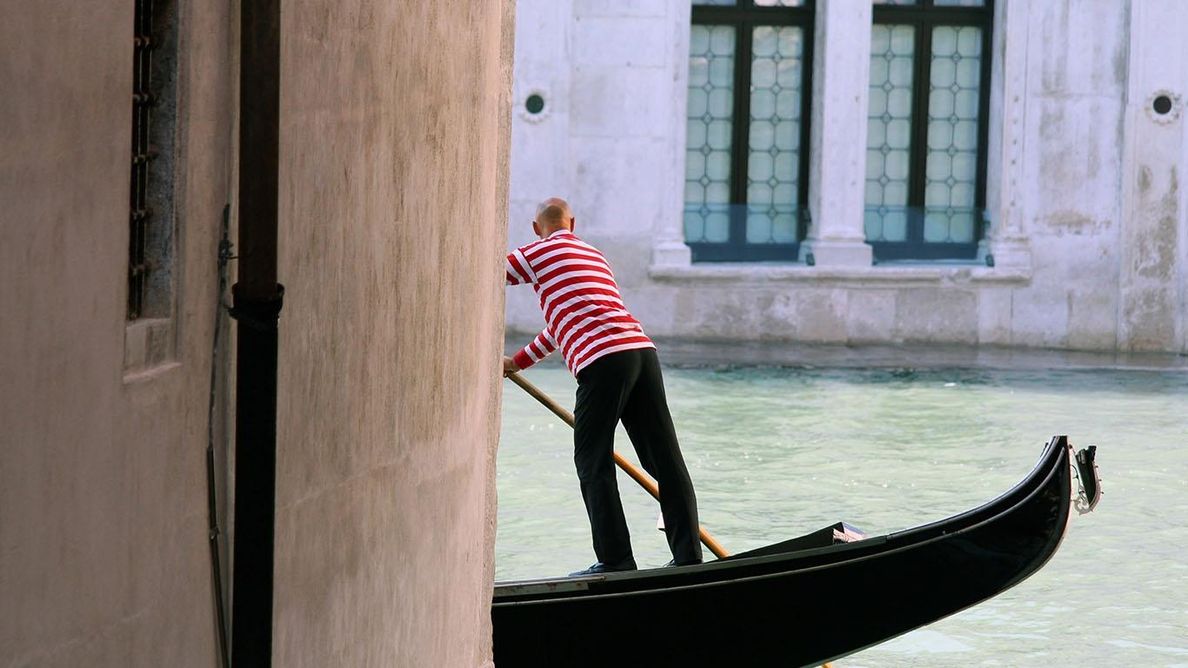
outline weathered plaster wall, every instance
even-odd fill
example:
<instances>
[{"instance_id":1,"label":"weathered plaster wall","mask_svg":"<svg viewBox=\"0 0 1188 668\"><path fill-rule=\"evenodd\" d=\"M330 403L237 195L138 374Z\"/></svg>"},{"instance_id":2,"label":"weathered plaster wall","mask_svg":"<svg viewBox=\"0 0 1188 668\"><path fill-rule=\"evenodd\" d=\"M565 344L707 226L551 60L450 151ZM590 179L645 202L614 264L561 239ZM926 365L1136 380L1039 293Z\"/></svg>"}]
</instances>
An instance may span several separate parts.
<instances>
[{"instance_id":1,"label":"weathered plaster wall","mask_svg":"<svg viewBox=\"0 0 1188 668\"><path fill-rule=\"evenodd\" d=\"M506 242L506 164L513 22L512 0L377 3L371 0L308 0L287 4L283 15L280 280L287 286L280 340L275 663L284 666L478 666L490 660L489 606L493 579L495 445L498 437L503 313L502 250Z\"/></svg>"},{"instance_id":2,"label":"weathered plaster wall","mask_svg":"<svg viewBox=\"0 0 1188 668\"><path fill-rule=\"evenodd\" d=\"M177 171L174 195L177 215L174 361L140 373L125 375L125 302L127 273L133 2L45 1L6 6L0 24L0 316L0 666L215 666L215 629L207 543L204 453L206 442L217 235L227 194L230 127L229 7L218 2L181 3Z\"/></svg>"},{"instance_id":3,"label":"weathered plaster wall","mask_svg":"<svg viewBox=\"0 0 1188 668\"><path fill-rule=\"evenodd\" d=\"M687 0L649 0L618 4L524 1L519 15L510 240L525 241L533 202L550 193L572 198L580 232L610 256L628 303L652 334L708 339L775 340L847 343L939 342L1116 351L1141 350L1188 352L1188 241L1182 184L1188 152L1182 117L1156 123L1147 112L1154 90L1164 89L1183 98L1187 55L1181 41L1188 5L1170 0L1062 0L1051 2L1000 0L996 5L990 126L988 202L991 224L983 255L994 255L995 267L960 263L864 264L850 251L837 266L789 264L691 264L679 250L689 15ZM846 237L846 230L861 232L862 220L843 212L861 209L860 192L838 177L814 182L814 224L821 239ZM813 73L815 88L849 78L866 81L864 59L819 50ZM853 51L870 40L868 23L819 15L817 45L845 42ZM822 174L820 162L861 142L861 133L834 126L822 129L821 150L809 158L815 174ZM531 331L542 323L530 291L509 291L508 322L512 330ZM525 97L538 81L552 82L553 115L532 119L522 110ZM814 97L815 118L835 118L866 102ZM839 17L868 11L869 0L829 0Z\"/></svg>"},{"instance_id":4,"label":"weathered plaster wall","mask_svg":"<svg viewBox=\"0 0 1188 668\"><path fill-rule=\"evenodd\" d=\"M670 178L684 154L684 83L676 81L674 68L685 63L674 58L674 42L687 43L689 3L652 0L607 3L597 0L520 0L517 11L516 66L513 124L512 179L509 242L517 246L533 238L530 225L537 202L555 194L568 198L577 207L578 233L599 246L608 255L623 286L644 286L652 248L666 216L679 215L684 185ZM530 288L507 290L509 325L521 330L539 329L544 323ZM524 102L533 91L544 95L548 107L539 117L527 113ZM644 301L636 298L628 304L641 307Z\"/></svg>"},{"instance_id":5,"label":"weathered plaster wall","mask_svg":"<svg viewBox=\"0 0 1188 668\"><path fill-rule=\"evenodd\" d=\"M1131 30L1145 38L1130 41L1127 57L1130 71L1124 131L1126 151L1124 158L1122 236L1127 242L1122 249L1119 277L1119 345L1128 350L1154 350L1177 349L1188 352L1185 342L1188 313L1184 305L1188 261L1184 261L1188 240L1188 218L1185 214L1183 186L1188 142L1184 131L1183 98L1188 77L1188 47L1182 39L1188 29L1188 11L1182 3L1166 0L1149 0L1130 7ZM1168 114L1159 114L1153 100L1164 94L1176 102Z\"/></svg>"},{"instance_id":6,"label":"weathered plaster wall","mask_svg":"<svg viewBox=\"0 0 1188 668\"><path fill-rule=\"evenodd\" d=\"M1029 285L1012 291L1009 342L1021 345L1112 350L1117 346L1118 264L1123 245L1121 194L1124 110L1126 91L1129 25L1126 4L1104 0L1085 3L1030 3L1028 9L1024 162L1028 187L1023 190L1029 241L1034 260L1034 275Z\"/></svg>"}]
</instances>

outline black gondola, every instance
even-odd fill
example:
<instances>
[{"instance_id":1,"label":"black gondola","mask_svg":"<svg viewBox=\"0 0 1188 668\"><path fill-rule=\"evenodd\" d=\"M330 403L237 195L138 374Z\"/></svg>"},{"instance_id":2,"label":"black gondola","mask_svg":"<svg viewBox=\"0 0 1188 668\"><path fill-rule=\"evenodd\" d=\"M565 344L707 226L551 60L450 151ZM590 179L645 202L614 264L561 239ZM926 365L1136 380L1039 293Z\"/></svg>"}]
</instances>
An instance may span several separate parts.
<instances>
[{"instance_id":1,"label":"black gondola","mask_svg":"<svg viewBox=\"0 0 1188 668\"><path fill-rule=\"evenodd\" d=\"M1094 507L1101 494L1092 446L1074 455L1065 435L1048 442L1038 464L1025 479L1000 497L975 509L941 521L895 533L848 542L834 528L702 565L582 577L496 583L492 609L495 663L499 666L723 665L740 666L816 666L885 641L989 599L1035 573L1054 554L1064 534L1073 500L1083 513Z\"/></svg>"}]
</instances>

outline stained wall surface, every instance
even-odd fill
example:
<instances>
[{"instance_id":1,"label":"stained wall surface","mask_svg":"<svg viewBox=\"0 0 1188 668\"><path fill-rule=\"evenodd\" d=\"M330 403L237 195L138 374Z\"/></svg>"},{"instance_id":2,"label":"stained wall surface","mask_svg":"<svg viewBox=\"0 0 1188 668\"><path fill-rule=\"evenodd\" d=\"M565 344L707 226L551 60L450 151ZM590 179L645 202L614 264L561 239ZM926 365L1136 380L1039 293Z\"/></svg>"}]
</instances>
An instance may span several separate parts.
<instances>
[{"instance_id":1,"label":"stained wall surface","mask_svg":"<svg viewBox=\"0 0 1188 668\"><path fill-rule=\"evenodd\" d=\"M895 261L873 264L863 241L863 191L872 13L870 0L830 0L815 9L808 203L812 219L800 255L775 262L696 263L683 243L687 87L691 6L689 0L643 0L615 4L580 0L521 0L518 17L509 237L515 242L527 241L534 203L551 194L569 197L579 222L578 233L602 248L613 264L627 303L652 334L699 339L878 344L907 342L1030 347L1117 352L1137 351L1188 352L1188 224L1182 187L1188 144L1184 131L1188 53L1182 41L1188 5L1171 0L995 1L987 136L987 228L976 261ZM532 333L543 324L531 292L509 292L508 323L512 330ZM545 97L545 112L532 115L525 103L534 92ZM1173 103L1169 114L1154 113L1153 101L1163 94Z\"/></svg>"},{"instance_id":2,"label":"stained wall surface","mask_svg":"<svg viewBox=\"0 0 1188 668\"><path fill-rule=\"evenodd\" d=\"M498 431L503 303L502 274L513 2L400 2L348 1L289 3L283 13L280 280L287 286L280 340L275 663L286 666L478 666L489 660L494 531L494 457Z\"/></svg>"},{"instance_id":3,"label":"stained wall surface","mask_svg":"<svg viewBox=\"0 0 1188 668\"><path fill-rule=\"evenodd\" d=\"M173 163L173 219L160 222L174 227L172 305L152 321L160 325L151 343L144 340L146 321L126 322L128 255L133 2L48 1L5 5L0 26L0 345L0 666L213 666L217 663L212 585L208 556L205 471L218 235L228 192L231 130L230 7L214 1L176 4L180 56L170 76L175 77L176 109L159 108L162 129L175 113L173 150L159 158ZM221 455L226 431L222 411L216 411L214 434Z\"/></svg>"}]
</instances>

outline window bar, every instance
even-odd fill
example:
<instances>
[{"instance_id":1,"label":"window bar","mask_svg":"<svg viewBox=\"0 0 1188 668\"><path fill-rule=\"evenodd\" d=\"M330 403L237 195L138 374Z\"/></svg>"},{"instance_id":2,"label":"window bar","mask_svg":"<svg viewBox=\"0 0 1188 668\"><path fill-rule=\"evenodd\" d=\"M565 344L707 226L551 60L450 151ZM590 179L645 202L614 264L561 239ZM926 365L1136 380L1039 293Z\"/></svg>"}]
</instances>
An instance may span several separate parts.
<instances>
[{"instance_id":1,"label":"window bar","mask_svg":"<svg viewBox=\"0 0 1188 668\"><path fill-rule=\"evenodd\" d=\"M813 79L813 68L815 20L802 23L802 61L800 134L798 150L799 154L797 236L797 245L806 239L810 225L809 204L809 181L811 138L811 126Z\"/></svg>"},{"instance_id":2,"label":"window bar","mask_svg":"<svg viewBox=\"0 0 1188 668\"><path fill-rule=\"evenodd\" d=\"M742 249L746 241L748 210L747 201L750 141L750 119L753 22L744 20L736 23L736 43L734 79L734 95L731 158L731 202L729 207L730 227L728 245Z\"/></svg>"},{"instance_id":3,"label":"window bar","mask_svg":"<svg viewBox=\"0 0 1188 668\"><path fill-rule=\"evenodd\" d=\"M149 267L146 260L147 228L151 212L147 209L148 163L152 158L149 142L150 111L153 101L151 90L151 54L153 46L151 36L153 0L136 0L134 12L131 158L127 319L134 320L143 316L145 289Z\"/></svg>"},{"instance_id":4,"label":"window bar","mask_svg":"<svg viewBox=\"0 0 1188 668\"><path fill-rule=\"evenodd\" d=\"M930 116L929 112L932 41L932 25L926 22L915 25L915 54L914 61L911 130L906 241L913 244L922 244L924 239L925 195L927 183L928 136Z\"/></svg>"},{"instance_id":5,"label":"window bar","mask_svg":"<svg viewBox=\"0 0 1188 668\"><path fill-rule=\"evenodd\" d=\"M981 65L979 84L979 125L977 137L978 160L976 166L975 199L975 209L981 209L975 216L975 242L984 239L986 232L985 211L987 207L986 191L987 187L989 142L990 104L992 85L992 66L994 50L995 8L993 0L986 0L982 22Z\"/></svg>"}]
</instances>

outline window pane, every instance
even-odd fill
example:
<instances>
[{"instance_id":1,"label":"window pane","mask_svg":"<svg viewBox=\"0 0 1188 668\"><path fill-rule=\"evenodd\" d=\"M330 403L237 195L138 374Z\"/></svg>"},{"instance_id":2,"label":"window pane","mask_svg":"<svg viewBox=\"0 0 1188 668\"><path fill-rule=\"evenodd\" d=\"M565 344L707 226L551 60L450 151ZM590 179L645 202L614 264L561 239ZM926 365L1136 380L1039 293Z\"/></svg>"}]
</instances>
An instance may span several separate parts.
<instances>
[{"instance_id":1,"label":"window pane","mask_svg":"<svg viewBox=\"0 0 1188 668\"><path fill-rule=\"evenodd\" d=\"M980 7L985 6L985 0L934 0L934 4L937 6L951 6L974 7Z\"/></svg>"},{"instance_id":2,"label":"window pane","mask_svg":"<svg viewBox=\"0 0 1188 668\"><path fill-rule=\"evenodd\" d=\"M803 29L799 27L760 26L753 29L747 187L747 243L790 243L798 240L797 219L798 205L804 40Z\"/></svg>"},{"instance_id":3,"label":"window pane","mask_svg":"<svg viewBox=\"0 0 1188 668\"><path fill-rule=\"evenodd\" d=\"M918 4L917 0L874 0L874 5L913 5Z\"/></svg>"},{"instance_id":4,"label":"window pane","mask_svg":"<svg viewBox=\"0 0 1188 668\"><path fill-rule=\"evenodd\" d=\"M975 198L978 158L979 94L982 45L982 30L976 27L941 26L933 29L928 117L928 147L926 177L924 235L925 242L950 242L969 243L975 241Z\"/></svg>"},{"instance_id":5,"label":"window pane","mask_svg":"<svg viewBox=\"0 0 1188 668\"><path fill-rule=\"evenodd\" d=\"M731 6L736 4L735 0L692 0L692 5L708 5Z\"/></svg>"},{"instance_id":6,"label":"window pane","mask_svg":"<svg viewBox=\"0 0 1188 668\"><path fill-rule=\"evenodd\" d=\"M907 237L907 217L909 165L911 142L911 107L915 33L912 26L875 24L872 29L866 177L865 220L867 241L904 241Z\"/></svg>"},{"instance_id":7,"label":"window pane","mask_svg":"<svg viewBox=\"0 0 1188 668\"><path fill-rule=\"evenodd\" d=\"M729 26L713 25L692 25L690 48L687 123L686 180L684 222L686 240L690 242L726 242L729 236L730 162L732 127L735 29Z\"/></svg>"},{"instance_id":8,"label":"window pane","mask_svg":"<svg viewBox=\"0 0 1188 668\"><path fill-rule=\"evenodd\" d=\"M805 6L807 0L755 0L754 4L757 6L771 6L796 7Z\"/></svg>"}]
</instances>

